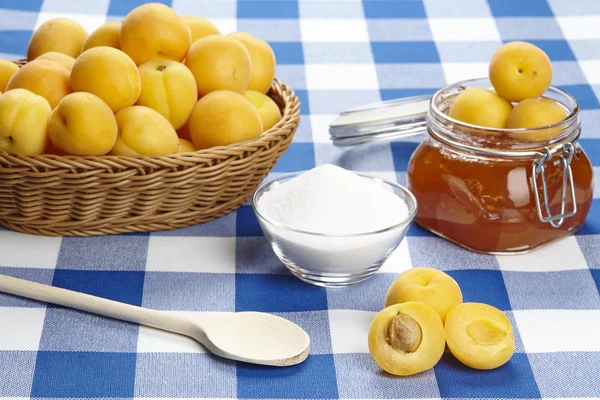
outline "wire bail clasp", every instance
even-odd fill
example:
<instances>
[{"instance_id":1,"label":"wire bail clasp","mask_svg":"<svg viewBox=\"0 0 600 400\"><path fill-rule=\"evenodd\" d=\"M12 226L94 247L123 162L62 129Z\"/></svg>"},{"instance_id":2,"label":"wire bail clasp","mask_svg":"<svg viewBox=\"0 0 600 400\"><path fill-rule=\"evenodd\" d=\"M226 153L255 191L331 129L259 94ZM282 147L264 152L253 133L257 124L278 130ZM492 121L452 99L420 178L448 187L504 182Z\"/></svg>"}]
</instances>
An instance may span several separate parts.
<instances>
[{"instance_id":1,"label":"wire bail clasp","mask_svg":"<svg viewBox=\"0 0 600 400\"><path fill-rule=\"evenodd\" d=\"M545 147L539 158L533 162L532 178L537 210L540 221L550 223L552 227L559 228L563 223L565 218L571 217L576 214L577 210L571 163L575 150L573 143L566 143L560 146L557 146L551 149ZM563 167L563 175L561 193L561 205L560 214L552 215L550 208L546 178L546 163L551 161L554 154L561 153L552 165ZM567 194L568 192L573 206L571 210L566 212ZM540 192L538 184L538 175L541 179L541 184L543 200L543 209L540 199Z\"/></svg>"}]
</instances>

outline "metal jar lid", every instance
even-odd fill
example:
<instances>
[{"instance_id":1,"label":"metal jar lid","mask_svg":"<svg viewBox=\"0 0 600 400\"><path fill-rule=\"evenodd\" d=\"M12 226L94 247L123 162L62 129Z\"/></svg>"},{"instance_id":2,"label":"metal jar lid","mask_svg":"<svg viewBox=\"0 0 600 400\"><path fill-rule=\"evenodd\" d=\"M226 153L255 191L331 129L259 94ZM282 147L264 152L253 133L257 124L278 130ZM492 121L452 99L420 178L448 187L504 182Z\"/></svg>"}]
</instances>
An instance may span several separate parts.
<instances>
[{"instance_id":1,"label":"metal jar lid","mask_svg":"<svg viewBox=\"0 0 600 400\"><path fill-rule=\"evenodd\" d=\"M431 95L422 95L379 102L351 108L341 113L329 126L330 139L337 146L349 146L419 135L426 131L426 120L431 98Z\"/></svg>"}]
</instances>

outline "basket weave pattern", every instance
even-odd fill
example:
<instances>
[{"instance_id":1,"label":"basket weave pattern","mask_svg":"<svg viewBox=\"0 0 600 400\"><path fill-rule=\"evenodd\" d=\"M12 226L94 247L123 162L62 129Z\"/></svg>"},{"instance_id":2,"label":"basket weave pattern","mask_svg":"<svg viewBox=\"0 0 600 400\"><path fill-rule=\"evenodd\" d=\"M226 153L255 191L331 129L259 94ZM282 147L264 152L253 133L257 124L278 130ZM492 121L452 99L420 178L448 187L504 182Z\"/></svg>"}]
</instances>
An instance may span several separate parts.
<instances>
[{"instance_id":1,"label":"basket weave pattern","mask_svg":"<svg viewBox=\"0 0 600 400\"><path fill-rule=\"evenodd\" d=\"M243 204L272 169L281 154L287 150L300 120L300 103L294 92L276 78L268 94L279 105L283 117L276 125L253 140L194 152L157 157L131 157L111 156L89 157L44 155L38 156L24 156L0 152L0 225L21 232L54 236L87 236L151 231L178 228L209 221L234 211Z\"/></svg>"}]
</instances>

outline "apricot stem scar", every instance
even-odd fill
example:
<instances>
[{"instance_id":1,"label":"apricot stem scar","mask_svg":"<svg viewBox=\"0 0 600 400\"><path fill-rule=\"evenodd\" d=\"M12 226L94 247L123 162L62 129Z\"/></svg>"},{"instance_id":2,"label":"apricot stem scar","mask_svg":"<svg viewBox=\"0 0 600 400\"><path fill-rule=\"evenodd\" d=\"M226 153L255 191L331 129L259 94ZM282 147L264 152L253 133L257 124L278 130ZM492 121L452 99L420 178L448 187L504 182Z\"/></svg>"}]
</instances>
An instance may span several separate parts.
<instances>
[{"instance_id":1,"label":"apricot stem scar","mask_svg":"<svg viewBox=\"0 0 600 400\"><path fill-rule=\"evenodd\" d=\"M393 347L407 353L412 353L418 349L422 340L422 332L420 326L413 318L406 314L400 312L392 318L388 326L387 339L388 343Z\"/></svg>"}]
</instances>

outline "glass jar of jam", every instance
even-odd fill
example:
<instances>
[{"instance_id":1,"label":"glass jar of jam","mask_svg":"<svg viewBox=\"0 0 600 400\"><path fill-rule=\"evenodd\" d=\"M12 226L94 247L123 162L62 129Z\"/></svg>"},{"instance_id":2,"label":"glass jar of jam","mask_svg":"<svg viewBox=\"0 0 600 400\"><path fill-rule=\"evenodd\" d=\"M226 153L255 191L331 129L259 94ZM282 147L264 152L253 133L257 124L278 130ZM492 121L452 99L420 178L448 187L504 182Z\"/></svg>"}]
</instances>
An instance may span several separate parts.
<instances>
[{"instance_id":1,"label":"glass jar of jam","mask_svg":"<svg viewBox=\"0 0 600 400\"><path fill-rule=\"evenodd\" d=\"M427 135L412 155L407 169L407 185L418 201L416 224L459 245L477 252L502 254L526 252L575 232L580 229L588 213L593 198L593 174L591 162L577 141L580 133L579 108L575 99L567 93L552 86L544 95L563 105L569 116L561 122L541 128L508 130L483 128L463 123L451 118L447 114L455 97L464 89L470 87L493 88L487 78L459 82L441 89L430 99L426 122Z\"/></svg>"}]
</instances>

